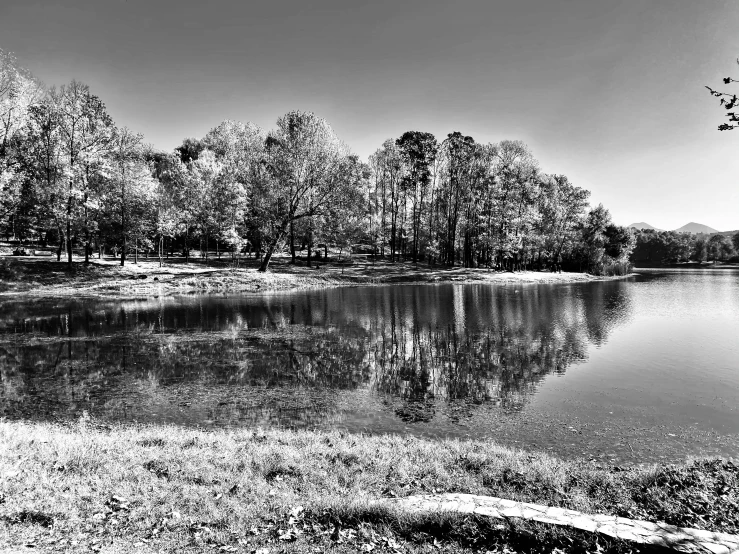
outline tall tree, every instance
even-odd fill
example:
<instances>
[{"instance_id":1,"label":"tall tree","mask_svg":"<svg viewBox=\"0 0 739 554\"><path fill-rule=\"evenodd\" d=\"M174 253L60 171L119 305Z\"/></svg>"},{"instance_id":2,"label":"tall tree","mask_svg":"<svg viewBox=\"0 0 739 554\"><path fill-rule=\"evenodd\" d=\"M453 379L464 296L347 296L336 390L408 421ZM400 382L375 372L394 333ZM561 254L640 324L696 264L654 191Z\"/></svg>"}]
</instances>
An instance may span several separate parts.
<instances>
[{"instance_id":1,"label":"tall tree","mask_svg":"<svg viewBox=\"0 0 739 554\"><path fill-rule=\"evenodd\" d=\"M431 133L415 131L408 131L395 141L400 150L403 161L406 168L403 182L406 190L410 194L412 205L412 228L413 238L412 251L413 261L417 262L419 254L419 239L421 227L422 214L429 191L433 164L436 158L438 145L435 137Z\"/></svg>"},{"instance_id":2,"label":"tall tree","mask_svg":"<svg viewBox=\"0 0 739 554\"><path fill-rule=\"evenodd\" d=\"M587 202L590 192L573 185L565 175L554 175L543 178L541 182L539 205L540 222L539 226L542 239L542 246L551 262L556 263L562 258L563 251L567 243L573 240L577 227L587 207Z\"/></svg>"},{"instance_id":3,"label":"tall tree","mask_svg":"<svg viewBox=\"0 0 739 554\"><path fill-rule=\"evenodd\" d=\"M395 255L398 250L399 235L398 227L401 203L401 181L403 173L402 157L399 148L393 140L389 139L383 142L383 146L370 156L370 166L374 174L376 204L375 209L377 217L376 231L382 254L384 255L385 248L389 242L391 262L395 260Z\"/></svg>"},{"instance_id":4,"label":"tall tree","mask_svg":"<svg viewBox=\"0 0 739 554\"><path fill-rule=\"evenodd\" d=\"M58 115L58 125L66 162L65 175L67 181L65 230L67 253L67 263L71 269L72 263L72 229L75 212L84 193L84 169L85 165L105 156L113 135L113 123L102 101L91 93L88 86L73 80L69 85L62 86L58 91L52 91L52 100Z\"/></svg>"},{"instance_id":5,"label":"tall tree","mask_svg":"<svg viewBox=\"0 0 739 554\"><path fill-rule=\"evenodd\" d=\"M475 153L475 142L472 137L463 135L459 132L454 132L447 135L440 148L440 153L444 161L444 177L440 199L445 215L444 241L445 245L445 261L447 265L453 266L455 262L457 231L462 210L469 193L470 175L471 162Z\"/></svg>"},{"instance_id":6,"label":"tall tree","mask_svg":"<svg viewBox=\"0 0 739 554\"><path fill-rule=\"evenodd\" d=\"M151 182L150 172L145 162L143 136L132 132L125 128L115 129L110 142L110 158L112 162L115 186L113 196L118 201L114 202L118 207L118 211L120 226L121 253L120 265L124 267L128 246L128 239L135 221L133 214L138 201L143 194L142 189L146 189Z\"/></svg>"},{"instance_id":7,"label":"tall tree","mask_svg":"<svg viewBox=\"0 0 739 554\"><path fill-rule=\"evenodd\" d=\"M243 123L231 121L224 121L210 131L201 141L203 145L214 153L221 166L221 177L215 184L214 193L214 221L218 242L225 242L232 250L237 251L245 241L245 222L249 209L249 200L257 183L262 176L261 165L264 153L264 134L259 127L251 123Z\"/></svg>"},{"instance_id":8,"label":"tall tree","mask_svg":"<svg viewBox=\"0 0 739 554\"><path fill-rule=\"evenodd\" d=\"M340 201L349 185L342 179L348 152L344 144L340 142L327 122L308 112L293 111L278 119L276 129L270 132L265 142L265 161L270 176L269 183L260 183L262 196L266 199L265 212L270 238L259 271L266 271L277 247L284 239L291 223L322 214L330 206Z\"/></svg>"},{"instance_id":9,"label":"tall tree","mask_svg":"<svg viewBox=\"0 0 739 554\"><path fill-rule=\"evenodd\" d=\"M501 142L498 147L498 158L495 170L499 188L496 201L496 218L498 223L497 234L497 254L499 267L513 268L522 246L522 238L519 233L524 215L524 209L534 198L531 188L536 180L538 173L538 165L527 145L521 141L506 141Z\"/></svg>"},{"instance_id":10,"label":"tall tree","mask_svg":"<svg viewBox=\"0 0 739 554\"><path fill-rule=\"evenodd\" d=\"M159 265L162 268L165 245L165 239L173 240L180 227L177 186L180 181L180 176L184 171L179 155L147 150L147 158L153 167L153 175L156 181L156 190L154 194L154 202L156 206L156 220L154 224Z\"/></svg>"},{"instance_id":11,"label":"tall tree","mask_svg":"<svg viewBox=\"0 0 739 554\"><path fill-rule=\"evenodd\" d=\"M23 147L24 135L31 116L31 109L41 98L42 88L36 79L24 68L19 67L13 55L0 49L0 222L14 210L20 196L20 187L24 178L20 156L20 151Z\"/></svg>"}]
</instances>

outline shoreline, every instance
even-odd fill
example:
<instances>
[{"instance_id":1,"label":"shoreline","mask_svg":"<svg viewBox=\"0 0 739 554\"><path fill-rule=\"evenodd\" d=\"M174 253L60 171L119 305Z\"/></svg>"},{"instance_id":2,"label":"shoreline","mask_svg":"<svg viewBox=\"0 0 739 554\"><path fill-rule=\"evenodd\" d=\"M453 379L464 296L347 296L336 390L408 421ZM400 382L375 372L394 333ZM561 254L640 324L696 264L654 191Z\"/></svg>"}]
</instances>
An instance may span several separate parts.
<instances>
[{"instance_id":1,"label":"shoreline","mask_svg":"<svg viewBox=\"0 0 739 554\"><path fill-rule=\"evenodd\" d=\"M477 494L568 509L735 534L739 531L739 466L721 459L686 462L678 465L610 467L583 460L566 461L541 453L506 448L489 441L435 440L334 431L222 429L202 430L166 425L109 424L84 417L67 424L0 420L0 547L33 544L37 550L171 552L260 552L260 548L293 552L340 551L471 552L552 551L633 551L633 545L575 530L522 520L498 524L462 514L436 513L425 516L377 506L377 499L448 493Z\"/></svg>"},{"instance_id":2,"label":"shoreline","mask_svg":"<svg viewBox=\"0 0 739 554\"><path fill-rule=\"evenodd\" d=\"M319 269L289 264L284 260L277 260L266 273L259 273L253 260L248 267L233 268L219 261L181 263L172 261L160 268L157 259L141 260L136 264L130 262L122 269L115 260L92 260L86 267L83 261L75 261L72 271L67 270L65 263L35 258L13 258L6 256L0 259L0 300L15 296L29 299L78 297L118 299L195 294L227 294L281 292L348 286L369 286L455 283L459 284L482 283L509 285L575 283L623 279L637 274L633 273L622 276L596 276L585 273L562 273L531 271L501 272L487 269L431 267L424 264L372 262L344 266L319 262Z\"/></svg>"}]
</instances>

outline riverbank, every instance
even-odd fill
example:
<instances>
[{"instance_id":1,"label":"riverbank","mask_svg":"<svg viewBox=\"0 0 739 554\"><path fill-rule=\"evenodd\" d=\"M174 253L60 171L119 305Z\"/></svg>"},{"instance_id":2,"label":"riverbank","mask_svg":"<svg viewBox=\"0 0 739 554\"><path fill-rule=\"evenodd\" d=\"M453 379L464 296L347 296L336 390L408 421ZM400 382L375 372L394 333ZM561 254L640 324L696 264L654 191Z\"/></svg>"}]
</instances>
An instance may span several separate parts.
<instances>
[{"instance_id":1,"label":"riverbank","mask_svg":"<svg viewBox=\"0 0 739 554\"><path fill-rule=\"evenodd\" d=\"M160 268L157 260L140 260L122 267L114 260L93 260L88 266L81 260L75 261L71 271L65 263L41 258L0 256L0 297L23 295L38 297L90 297L119 298L200 293L230 293L280 291L358 285L455 282L460 283L478 282L504 284L533 283L571 283L606 279L584 273L522 272L500 272L484 269L431 267L425 264L397 263L362 261L347 265L317 263L314 268L290 264L284 259L277 259L266 273L258 273L255 261L248 261L235 268L227 261L212 260L186 263L182 260L170 261Z\"/></svg>"},{"instance_id":2,"label":"riverbank","mask_svg":"<svg viewBox=\"0 0 739 554\"><path fill-rule=\"evenodd\" d=\"M577 510L585 513L614 515L730 533L739 533L739 468L731 462L717 460L662 467L607 467L584 461L562 461L542 453L528 453L478 441L430 441L410 437L354 435L337 432L224 430L206 431L164 426L110 426L85 419L67 425L0 421L0 545L13 551L116 552L335 552L522 551L632 551L633 545L574 530L516 519L504 525L466 515L413 515L374 503L379 498L453 492L486 495Z\"/></svg>"}]
</instances>

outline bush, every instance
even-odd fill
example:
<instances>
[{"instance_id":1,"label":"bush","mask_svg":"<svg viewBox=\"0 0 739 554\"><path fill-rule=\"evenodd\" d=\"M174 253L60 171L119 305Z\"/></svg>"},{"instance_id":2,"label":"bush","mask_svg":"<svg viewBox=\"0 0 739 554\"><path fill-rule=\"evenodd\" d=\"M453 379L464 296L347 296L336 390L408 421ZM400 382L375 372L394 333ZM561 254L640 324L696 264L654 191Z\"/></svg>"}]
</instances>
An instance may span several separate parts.
<instances>
[{"instance_id":1,"label":"bush","mask_svg":"<svg viewBox=\"0 0 739 554\"><path fill-rule=\"evenodd\" d=\"M617 262L617 260L603 263L598 274L598 275L609 276L623 276L629 274L633 270L633 266L630 262L624 261Z\"/></svg>"}]
</instances>

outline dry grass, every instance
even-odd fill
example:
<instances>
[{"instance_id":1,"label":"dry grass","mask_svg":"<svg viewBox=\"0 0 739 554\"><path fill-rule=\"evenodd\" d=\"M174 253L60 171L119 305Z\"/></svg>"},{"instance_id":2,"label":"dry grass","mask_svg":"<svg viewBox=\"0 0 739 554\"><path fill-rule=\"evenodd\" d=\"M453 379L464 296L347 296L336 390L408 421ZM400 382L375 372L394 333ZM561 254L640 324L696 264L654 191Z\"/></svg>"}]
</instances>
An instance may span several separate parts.
<instances>
[{"instance_id":1,"label":"dry grass","mask_svg":"<svg viewBox=\"0 0 739 554\"><path fill-rule=\"evenodd\" d=\"M372 504L376 498L436 492L466 492L559 506L591 513L606 513L737 533L739 471L731 462L715 461L668 468L601 468L589 462L567 462L542 454L521 452L480 441L433 441L395 436L359 436L336 432L224 430L206 431L173 427L102 426L83 420L73 425L0 421L0 546L19 547L27 543L64 552L110 551L171 552L253 552L260 547L275 551L396 551L427 552L440 545L442 551L475 551L481 548L499 551L550 551L554 544L571 552L597 548L617 551L629 548L625 545L543 525L524 524L499 527L497 523L459 515L409 516Z\"/></svg>"}]
</instances>

